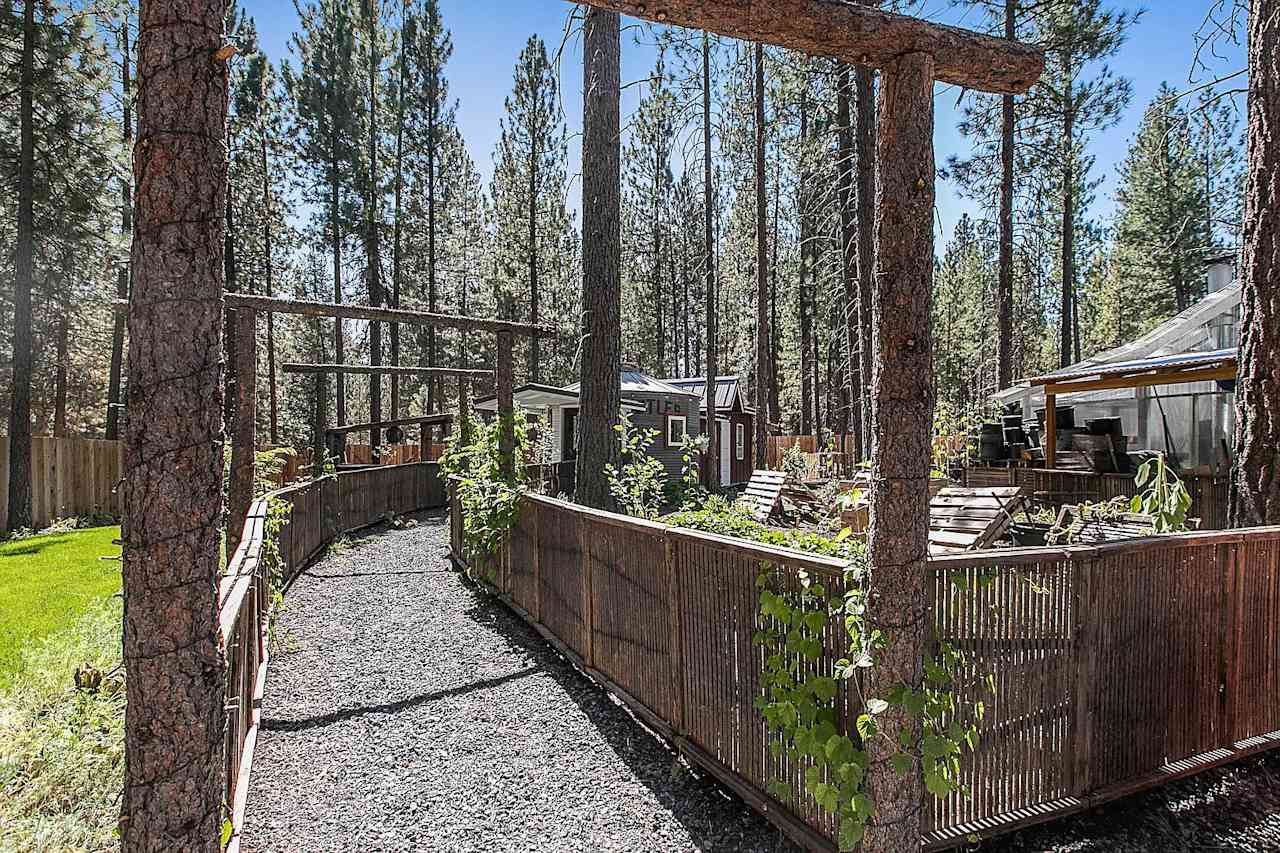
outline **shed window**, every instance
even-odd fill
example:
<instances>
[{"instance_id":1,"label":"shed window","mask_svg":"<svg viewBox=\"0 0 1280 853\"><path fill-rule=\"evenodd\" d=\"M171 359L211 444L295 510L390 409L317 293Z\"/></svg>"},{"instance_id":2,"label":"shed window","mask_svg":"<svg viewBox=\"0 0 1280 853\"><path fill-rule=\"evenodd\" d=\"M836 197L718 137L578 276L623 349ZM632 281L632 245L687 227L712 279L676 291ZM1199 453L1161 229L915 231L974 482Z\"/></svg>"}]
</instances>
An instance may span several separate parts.
<instances>
[{"instance_id":1,"label":"shed window","mask_svg":"<svg viewBox=\"0 0 1280 853\"><path fill-rule=\"evenodd\" d=\"M677 447L681 445L685 439L687 426L687 420L685 416L676 416L672 415L667 417L667 447Z\"/></svg>"},{"instance_id":2,"label":"shed window","mask_svg":"<svg viewBox=\"0 0 1280 853\"><path fill-rule=\"evenodd\" d=\"M746 438L745 425L741 423L735 424L735 454L736 460L741 461L746 458Z\"/></svg>"}]
</instances>

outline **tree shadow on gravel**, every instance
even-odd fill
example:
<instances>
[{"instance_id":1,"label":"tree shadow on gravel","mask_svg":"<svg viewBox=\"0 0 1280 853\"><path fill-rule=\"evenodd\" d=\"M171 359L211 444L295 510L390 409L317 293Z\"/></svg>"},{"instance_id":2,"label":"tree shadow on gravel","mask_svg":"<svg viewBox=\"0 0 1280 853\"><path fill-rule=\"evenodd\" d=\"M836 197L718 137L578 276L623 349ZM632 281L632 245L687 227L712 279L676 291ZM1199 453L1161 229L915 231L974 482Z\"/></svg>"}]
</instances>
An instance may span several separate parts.
<instances>
[{"instance_id":1,"label":"tree shadow on gravel","mask_svg":"<svg viewBox=\"0 0 1280 853\"><path fill-rule=\"evenodd\" d=\"M297 720L265 718L260 722L264 731L298 732L326 726L347 720L371 714L394 714L440 700L480 690L485 690L518 680L541 670L537 665L501 676L485 679L454 687L425 693L388 703L342 709L313 717Z\"/></svg>"},{"instance_id":2,"label":"tree shadow on gravel","mask_svg":"<svg viewBox=\"0 0 1280 853\"><path fill-rule=\"evenodd\" d=\"M551 677L580 710L612 751L652 793L657 801L685 828L699 850L735 853L800 853L781 832L729 790L695 766L681 760L672 747L541 637L536 630L494 595L468 579L462 578L462 586L472 598L464 608L465 615L525 651L536 669Z\"/></svg>"}]
</instances>

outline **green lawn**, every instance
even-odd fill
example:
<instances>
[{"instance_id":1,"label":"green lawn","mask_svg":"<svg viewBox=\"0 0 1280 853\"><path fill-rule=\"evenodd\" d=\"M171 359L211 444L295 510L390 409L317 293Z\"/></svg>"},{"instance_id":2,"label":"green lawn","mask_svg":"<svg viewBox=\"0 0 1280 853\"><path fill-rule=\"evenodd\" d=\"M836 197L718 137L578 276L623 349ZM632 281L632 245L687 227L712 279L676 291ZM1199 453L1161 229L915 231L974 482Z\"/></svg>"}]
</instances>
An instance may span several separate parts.
<instances>
[{"instance_id":1,"label":"green lawn","mask_svg":"<svg viewBox=\"0 0 1280 853\"><path fill-rule=\"evenodd\" d=\"M97 602L117 592L121 586L121 563L117 560L100 560L102 556L118 556L121 548L111 543L121 535L118 525L45 534L0 544L0 688L6 687L20 664L22 646L57 631L74 622Z\"/></svg>"}]
</instances>

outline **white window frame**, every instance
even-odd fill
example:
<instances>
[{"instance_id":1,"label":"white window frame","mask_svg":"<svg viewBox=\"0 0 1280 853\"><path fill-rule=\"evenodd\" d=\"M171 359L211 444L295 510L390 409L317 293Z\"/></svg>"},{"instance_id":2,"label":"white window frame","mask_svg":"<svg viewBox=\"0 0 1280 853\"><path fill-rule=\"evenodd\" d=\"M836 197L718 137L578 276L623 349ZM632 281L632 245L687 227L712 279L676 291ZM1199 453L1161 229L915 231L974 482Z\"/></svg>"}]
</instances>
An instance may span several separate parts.
<instances>
[{"instance_id":1,"label":"white window frame","mask_svg":"<svg viewBox=\"0 0 1280 853\"><path fill-rule=\"evenodd\" d=\"M679 447L681 443L688 434L687 416L681 415L667 415L666 420L666 438L668 448L672 448ZM682 427L682 433L679 440L672 441L672 427L678 420Z\"/></svg>"},{"instance_id":2,"label":"white window frame","mask_svg":"<svg viewBox=\"0 0 1280 853\"><path fill-rule=\"evenodd\" d=\"M745 424L737 423L735 426L735 457L737 461L743 461L746 457L746 437Z\"/></svg>"}]
</instances>

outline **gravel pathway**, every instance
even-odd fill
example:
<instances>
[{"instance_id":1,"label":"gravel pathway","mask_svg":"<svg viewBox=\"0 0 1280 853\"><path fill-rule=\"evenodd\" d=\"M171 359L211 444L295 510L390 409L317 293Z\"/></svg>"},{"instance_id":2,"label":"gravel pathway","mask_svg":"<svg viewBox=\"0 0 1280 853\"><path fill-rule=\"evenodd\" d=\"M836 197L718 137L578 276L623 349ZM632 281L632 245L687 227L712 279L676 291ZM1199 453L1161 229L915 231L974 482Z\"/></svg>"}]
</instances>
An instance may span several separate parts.
<instances>
[{"instance_id":1,"label":"gravel pathway","mask_svg":"<svg viewBox=\"0 0 1280 853\"><path fill-rule=\"evenodd\" d=\"M447 568L447 519L430 513L414 528L381 532L321 562L297 580L289 592L268 674L262 728L255 755L243 849L257 853L354 850L527 851L792 851L774 827L714 782L677 761L671 751L607 694L582 676L505 607L476 590Z\"/></svg>"},{"instance_id":2,"label":"gravel pathway","mask_svg":"<svg viewBox=\"0 0 1280 853\"><path fill-rule=\"evenodd\" d=\"M446 516L427 513L414 528L378 531L313 567L292 586L277 633L253 772L243 849L252 853L299 853L303 851L794 851L772 826L706 776L688 767L611 697L580 674L507 609L448 570ZM1171 853L1199 851L1280 852L1280 753L1274 753L1174 783L1074 818L1054 822L975 847L993 853Z\"/></svg>"}]
</instances>

